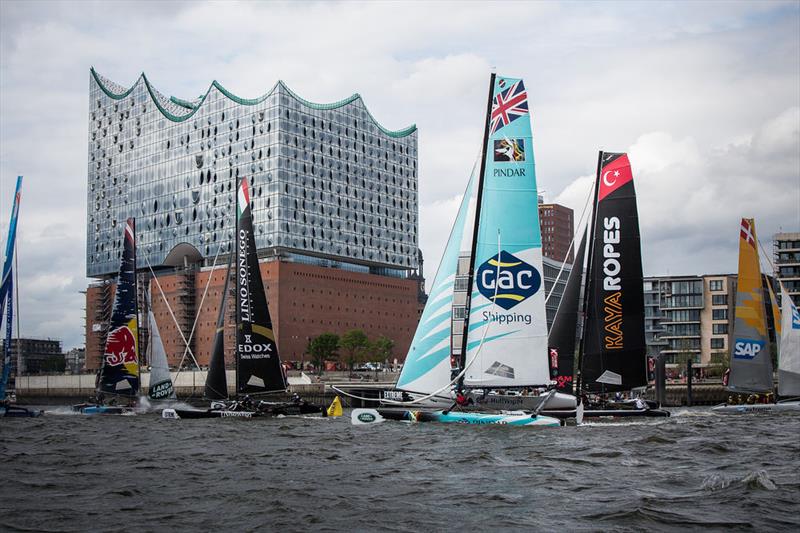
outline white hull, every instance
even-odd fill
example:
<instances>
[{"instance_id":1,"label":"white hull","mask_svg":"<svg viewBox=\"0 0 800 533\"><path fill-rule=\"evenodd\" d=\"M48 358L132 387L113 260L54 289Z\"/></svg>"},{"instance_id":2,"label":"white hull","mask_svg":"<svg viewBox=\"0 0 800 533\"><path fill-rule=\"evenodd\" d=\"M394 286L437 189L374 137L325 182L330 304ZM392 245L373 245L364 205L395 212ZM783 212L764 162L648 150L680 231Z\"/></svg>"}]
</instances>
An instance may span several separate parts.
<instances>
[{"instance_id":1,"label":"white hull","mask_svg":"<svg viewBox=\"0 0 800 533\"><path fill-rule=\"evenodd\" d=\"M451 409L456 401L452 398L441 396L436 396L417 402L414 400L428 396L418 393L405 392L406 397L409 397L411 401L402 401L400 395L396 398L384 398L381 402L381 404L388 407L392 407L421 408L446 409Z\"/></svg>"},{"instance_id":2,"label":"white hull","mask_svg":"<svg viewBox=\"0 0 800 533\"><path fill-rule=\"evenodd\" d=\"M537 409L542 402L548 397L549 393L546 392L538 396L516 396L489 394L485 395L472 393L468 395L468 401L473 402L466 408L471 409L508 410L525 410L527 411ZM577 406L577 398L571 395L557 392L548 400L544 410L574 410Z\"/></svg>"},{"instance_id":3,"label":"white hull","mask_svg":"<svg viewBox=\"0 0 800 533\"><path fill-rule=\"evenodd\" d=\"M723 404L713 407L711 411L721 414L766 414L786 412L796 412L800 413L800 400L794 401L782 402L774 404L753 404L733 405Z\"/></svg>"}]
</instances>

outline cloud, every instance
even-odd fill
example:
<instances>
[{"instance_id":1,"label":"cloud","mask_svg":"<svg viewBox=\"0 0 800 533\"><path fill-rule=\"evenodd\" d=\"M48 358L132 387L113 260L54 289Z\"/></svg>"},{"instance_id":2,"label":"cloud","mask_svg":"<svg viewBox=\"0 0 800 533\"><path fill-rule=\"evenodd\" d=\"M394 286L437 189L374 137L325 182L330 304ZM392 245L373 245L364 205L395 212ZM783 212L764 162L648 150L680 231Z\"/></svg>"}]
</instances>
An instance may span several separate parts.
<instances>
[{"instance_id":1,"label":"cloud","mask_svg":"<svg viewBox=\"0 0 800 533\"><path fill-rule=\"evenodd\" d=\"M800 6L795 2L596 3L521 2L495 3L404 2L36 2L0 1L0 231L5 231L16 174L26 174L19 231L22 332L64 339L65 348L82 344L85 241L89 66L122 85L131 85L144 70L155 87L165 94L191 99L204 93L214 78L240 97L260 96L282 78L296 93L315 102L333 102L358 91L375 118L388 129L399 129L415 122L419 128L420 240L429 281L434 275L460 197L480 148L489 69L524 78L531 102L538 181L549 196L581 209L591 182L598 148L630 151L640 197L645 269L649 273L735 270L735 227L743 214L755 214L762 241L779 228L800 230L800 144L797 130L800 87Z\"/></svg>"}]
</instances>

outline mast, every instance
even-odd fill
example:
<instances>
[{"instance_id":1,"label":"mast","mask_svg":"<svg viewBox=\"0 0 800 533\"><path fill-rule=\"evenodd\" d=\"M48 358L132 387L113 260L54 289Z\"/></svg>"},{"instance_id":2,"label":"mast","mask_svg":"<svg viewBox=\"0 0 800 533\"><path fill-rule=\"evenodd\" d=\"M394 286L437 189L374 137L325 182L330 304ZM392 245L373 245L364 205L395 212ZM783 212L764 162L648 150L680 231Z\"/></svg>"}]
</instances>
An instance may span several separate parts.
<instances>
[{"instance_id":1,"label":"mast","mask_svg":"<svg viewBox=\"0 0 800 533\"><path fill-rule=\"evenodd\" d=\"M589 250L586 262L586 272L584 290L584 296L582 313L583 315L583 325L577 364L577 372L576 395L580 395L582 392L583 364L584 360L585 340L587 329L587 317L592 278L594 247L594 239L597 215L597 211L599 190L599 182L604 151L600 149L598 157L596 176L594 187L592 217L588 235L589 241Z\"/></svg>"},{"instance_id":2,"label":"mast","mask_svg":"<svg viewBox=\"0 0 800 533\"><path fill-rule=\"evenodd\" d=\"M482 149L480 169L478 177L476 201L472 240L470 250L470 259L468 271L467 295L460 361L460 368L464 370L466 363L471 306L471 296L474 278L474 272L479 225L486 166L486 160L494 92L496 73L492 72L490 78ZM463 390L464 375L456 385L459 392Z\"/></svg>"}]
</instances>

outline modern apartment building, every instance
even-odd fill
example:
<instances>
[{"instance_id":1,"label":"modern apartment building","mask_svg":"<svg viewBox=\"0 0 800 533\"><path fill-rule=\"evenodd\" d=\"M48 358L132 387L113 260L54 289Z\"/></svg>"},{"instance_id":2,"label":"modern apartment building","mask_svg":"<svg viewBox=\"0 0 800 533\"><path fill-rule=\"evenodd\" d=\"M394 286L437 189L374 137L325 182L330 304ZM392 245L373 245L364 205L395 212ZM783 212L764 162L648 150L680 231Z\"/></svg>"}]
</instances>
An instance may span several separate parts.
<instances>
[{"instance_id":1,"label":"modern apartment building","mask_svg":"<svg viewBox=\"0 0 800 533\"><path fill-rule=\"evenodd\" d=\"M667 357L668 364L690 355L696 363L708 364L718 357L722 357L730 350L729 337L733 327L736 287L736 277L732 275L721 275L648 277L644 281L645 303L645 330L648 354L652 356L660 354Z\"/></svg>"},{"instance_id":2,"label":"modern apartment building","mask_svg":"<svg viewBox=\"0 0 800 533\"><path fill-rule=\"evenodd\" d=\"M800 305L800 233L778 233L774 235L773 243L775 272L774 276L781 281L796 305Z\"/></svg>"}]
</instances>

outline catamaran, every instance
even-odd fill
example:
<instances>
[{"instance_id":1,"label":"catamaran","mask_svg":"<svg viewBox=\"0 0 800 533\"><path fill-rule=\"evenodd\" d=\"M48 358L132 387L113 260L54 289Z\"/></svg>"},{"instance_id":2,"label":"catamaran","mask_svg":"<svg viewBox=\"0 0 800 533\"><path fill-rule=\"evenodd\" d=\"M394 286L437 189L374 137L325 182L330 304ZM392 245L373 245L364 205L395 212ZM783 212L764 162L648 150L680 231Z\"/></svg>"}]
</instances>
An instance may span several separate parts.
<instances>
[{"instance_id":1,"label":"catamaran","mask_svg":"<svg viewBox=\"0 0 800 533\"><path fill-rule=\"evenodd\" d=\"M236 345L235 350L237 399L228 400L227 384L224 359L224 313L231 266L229 262L217 324L214 345L205 387L205 396L213 401L210 408L205 410L189 409L164 409L161 417L170 419L193 418L251 417L327 413L324 408L306 402L296 396L289 402L256 401L249 396L287 391L287 381L279 355L260 271L255 243L248 181L244 178L239 184L237 196L237 226L235 246L236 308Z\"/></svg>"},{"instance_id":2,"label":"catamaran","mask_svg":"<svg viewBox=\"0 0 800 533\"><path fill-rule=\"evenodd\" d=\"M735 320L731 346L730 372L726 389L735 395L746 395L774 395L774 378L764 294L758 251L758 244L754 219L743 218L740 226L738 275ZM772 308L779 353L779 395L786 397L796 397L774 403L726 403L711 408L714 412L726 414L787 412L800 412L800 355L800 314L781 283L782 313L773 302ZM769 281L766 286L771 291Z\"/></svg>"},{"instance_id":3,"label":"catamaran","mask_svg":"<svg viewBox=\"0 0 800 533\"><path fill-rule=\"evenodd\" d=\"M668 411L660 409L657 403L638 398L613 401L608 398L608 394L627 393L647 386L647 360L644 330L644 297L639 225L633 174L627 154L600 151L598 159L584 290L583 315L585 319L578 357L576 391L583 397L584 417L670 416ZM550 337L554 360L566 356L565 362L558 361L557 366L565 382L571 377L571 352L574 348L575 331L577 324L578 279L583 271L585 241L581 243L561 304L567 308L563 314L559 308Z\"/></svg>"},{"instance_id":4,"label":"catamaran","mask_svg":"<svg viewBox=\"0 0 800 533\"><path fill-rule=\"evenodd\" d=\"M395 394L387 403L399 403L404 409L353 410L353 423L366 423L389 419L485 424L532 425L559 426L559 420L538 414L546 400L565 401L564 408L576 408L575 397L550 392L544 397L501 394L509 390L547 389L551 382L548 364L542 250L528 98L523 80L498 76L491 74L482 151L478 173L473 171L424 310L396 386ZM446 408L432 411L408 410L427 403ZM520 411L498 413L507 403L508 399ZM475 198L473 218L468 217L473 189ZM462 253L462 244L468 245L468 253Z\"/></svg>"},{"instance_id":5,"label":"catamaran","mask_svg":"<svg viewBox=\"0 0 800 533\"><path fill-rule=\"evenodd\" d=\"M108 336L106 340L101 364L96 383L96 394L93 402L74 405L73 410L86 414L133 414L140 387L139 345L138 338L138 313L136 267L136 245L135 222L133 218L128 218L125 224L123 233L123 249Z\"/></svg>"},{"instance_id":6,"label":"catamaran","mask_svg":"<svg viewBox=\"0 0 800 533\"><path fill-rule=\"evenodd\" d=\"M7 398L7 393L12 392L7 390L11 375L12 358L11 353L13 315L13 284L14 270L12 265L16 248L16 230L21 197L22 176L18 176L12 208L2 272L2 280L0 284L0 328L2 328L3 318L6 317L6 326L3 350L3 359L2 374L0 374L0 416L7 417L36 417L42 414L41 410L30 409L18 406L12 401L15 395L11 394Z\"/></svg>"}]
</instances>

